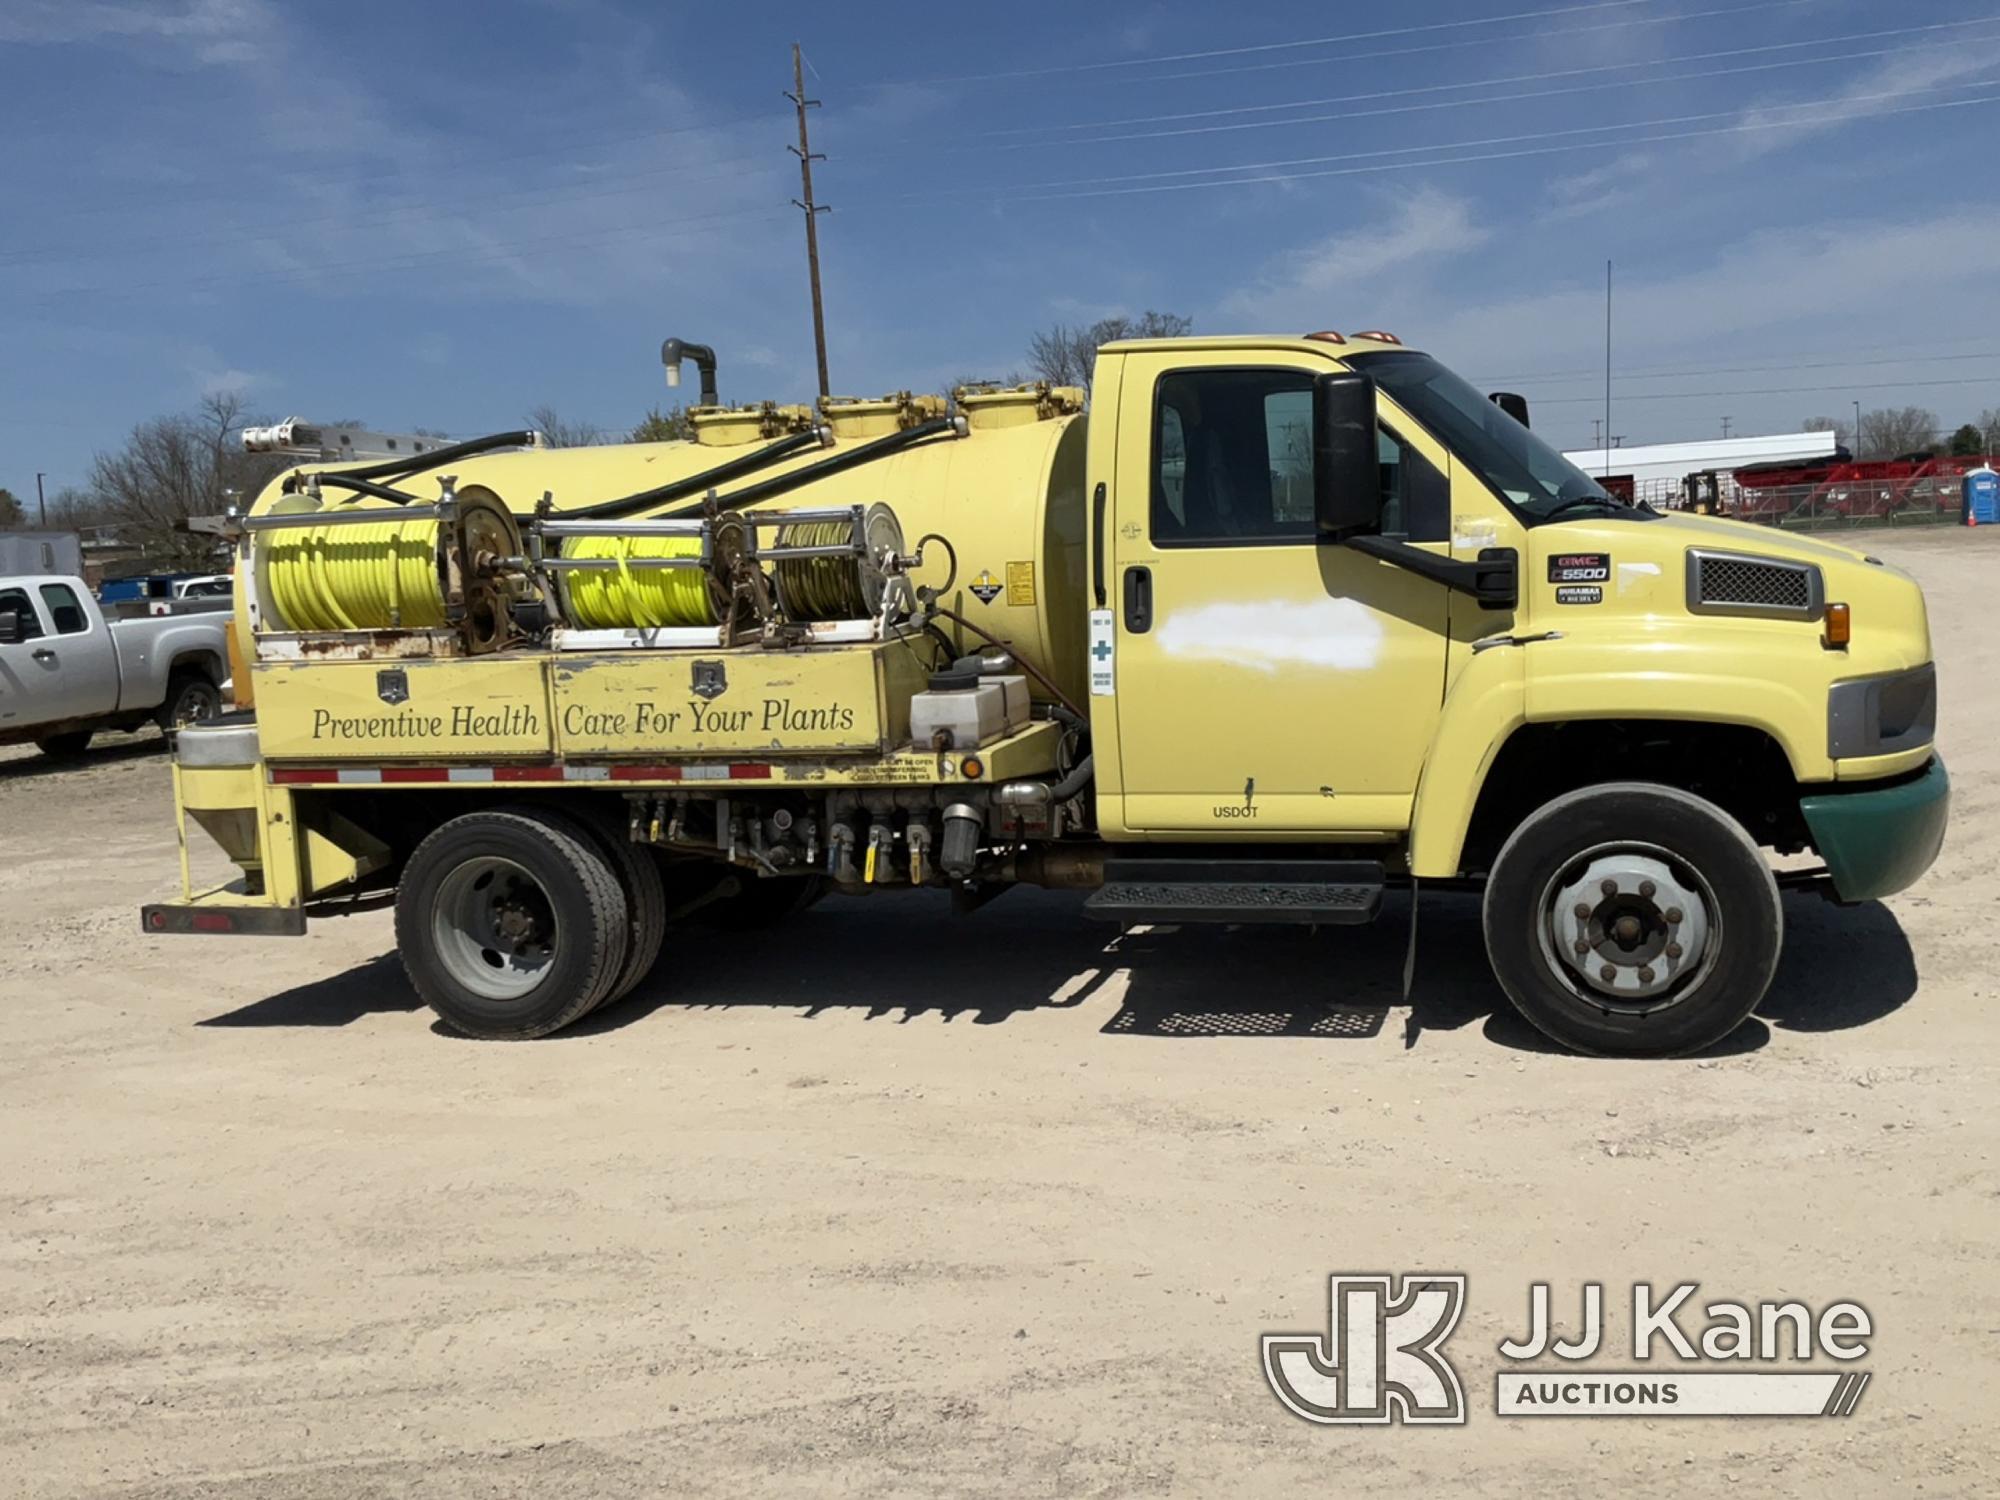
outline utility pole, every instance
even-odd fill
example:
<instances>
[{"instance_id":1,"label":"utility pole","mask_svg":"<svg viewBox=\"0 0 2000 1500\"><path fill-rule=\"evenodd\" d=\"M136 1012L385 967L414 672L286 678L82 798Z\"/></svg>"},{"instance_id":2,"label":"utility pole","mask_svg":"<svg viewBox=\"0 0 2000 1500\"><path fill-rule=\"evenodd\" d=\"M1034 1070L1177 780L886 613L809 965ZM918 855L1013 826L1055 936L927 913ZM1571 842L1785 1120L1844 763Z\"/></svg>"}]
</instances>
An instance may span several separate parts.
<instances>
[{"instance_id":1,"label":"utility pole","mask_svg":"<svg viewBox=\"0 0 2000 1500\"><path fill-rule=\"evenodd\" d=\"M1721 419L1722 437L1726 440L1730 435L1730 429L1732 418L1725 414Z\"/></svg>"},{"instance_id":2,"label":"utility pole","mask_svg":"<svg viewBox=\"0 0 2000 1500\"><path fill-rule=\"evenodd\" d=\"M1603 426L1605 446L1602 474L1608 477L1610 469L1611 415L1612 305L1612 261L1607 257L1606 269L1605 352L1605 392Z\"/></svg>"},{"instance_id":3,"label":"utility pole","mask_svg":"<svg viewBox=\"0 0 2000 1500\"><path fill-rule=\"evenodd\" d=\"M1861 427L1862 413L1861 404L1857 398L1853 403L1855 412L1854 440L1852 453L1852 457L1856 460L1860 460L1862 456L1862 444Z\"/></svg>"},{"instance_id":4,"label":"utility pole","mask_svg":"<svg viewBox=\"0 0 2000 1500\"><path fill-rule=\"evenodd\" d=\"M1593 425L1593 431L1592 448L1598 448L1603 446L1602 439L1602 418L1591 418Z\"/></svg>"},{"instance_id":5,"label":"utility pole","mask_svg":"<svg viewBox=\"0 0 2000 1500\"><path fill-rule=\"evenodd\" d=\"M41 527L45 530L47 525L46 514L46 503L43 488L45 473L38 471L36 476L37 482L38 507Z\"/></svg>"},{"instance_id":6,"label":"utility pole","mask_svg":"<svg viewBox=\"0 0 2000 1500\"><path fill-rule=\"evenodd\" d=\"M793 49L795 90L784 95L795 103L797 113L799 144L790 148L800 161L803 197L792 201L804 214L816 351L819 392L823 398L830 393L816 226L817 215L830 210L814 201L811 164L825 156L811 152L808 135L807 110L821 102L805 96L801 46L795 43Z\"/></svg>"}]
</instances>

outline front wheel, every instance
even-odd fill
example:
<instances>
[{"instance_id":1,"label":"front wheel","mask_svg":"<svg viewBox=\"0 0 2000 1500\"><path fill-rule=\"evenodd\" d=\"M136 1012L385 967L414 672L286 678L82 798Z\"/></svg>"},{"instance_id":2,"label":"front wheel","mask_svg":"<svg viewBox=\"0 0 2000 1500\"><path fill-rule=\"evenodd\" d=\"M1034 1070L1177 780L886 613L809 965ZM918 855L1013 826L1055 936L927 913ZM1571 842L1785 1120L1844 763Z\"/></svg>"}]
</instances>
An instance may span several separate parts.
<instances>
[{"instance_id":1,"label":"front wheel","mask_svg":"<svg viewBox=\"0 0 2000 1500\"><path fill-rule=\"evenodd\" d=\"M547 1035L577 1020L605 998L622 978L628 954L627 901L615 869L591 831L571 819L535 808L469 813L440 826L417 847L405 867L395 903L398 948L413 986L443 1021L460 1032L484 1039L523 1039Z\"/></svg>"},{"instance_id":2,"label":"front wheel","mask_svg":"<svg viewBox=\"0 0 2000 1500\"><path fill-rule=\"evenodd\" d=\"M1782 943L1783 919L1776 883L1762 853L1739 823L1712 803L1673 787L1637 782L1592 786L1559 797L1527 818L1502 848L1485 883L1483 923L1490 965L1523 1017L1550 1037L1579 1052L1623 1056L1672 1056L1698 1051L1725 1039L1755 1009L1773 979Z\"/></svg>"}]
</instances>

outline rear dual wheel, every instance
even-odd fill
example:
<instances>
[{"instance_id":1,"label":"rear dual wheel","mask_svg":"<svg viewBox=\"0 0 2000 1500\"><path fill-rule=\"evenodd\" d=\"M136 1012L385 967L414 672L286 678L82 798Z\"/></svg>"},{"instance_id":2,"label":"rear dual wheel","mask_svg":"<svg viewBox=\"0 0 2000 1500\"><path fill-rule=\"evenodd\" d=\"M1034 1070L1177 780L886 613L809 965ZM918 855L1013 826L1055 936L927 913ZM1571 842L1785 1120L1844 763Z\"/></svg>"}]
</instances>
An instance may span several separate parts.
<instances>
[{"instance_id":1,"label":"rear dual wheel","mask_svg":"<svg viewBox=\"0 0 2000 1500\"><path fill-rule=\"evenodd\" d=\"M397 943L413 986L441 1019L458 1031L484 1039L524 1039L548 1035L622 996L644 978L658 956L665 925L665 901L656 867L606 825L535 807L469 813L440 826L419 845L405 867L396 902Z\"/></svg>"}]
</instances>

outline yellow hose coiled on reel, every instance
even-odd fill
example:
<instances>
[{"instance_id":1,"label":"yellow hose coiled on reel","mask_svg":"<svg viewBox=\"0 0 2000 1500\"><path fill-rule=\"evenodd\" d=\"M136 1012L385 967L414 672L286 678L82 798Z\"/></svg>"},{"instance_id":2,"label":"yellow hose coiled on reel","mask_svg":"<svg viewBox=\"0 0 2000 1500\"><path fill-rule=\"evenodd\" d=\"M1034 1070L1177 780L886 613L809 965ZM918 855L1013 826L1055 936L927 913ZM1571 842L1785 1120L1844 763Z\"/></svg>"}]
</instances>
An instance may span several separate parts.
<instances>
[{"instance_id":1,"label":"yellow hose coiled on reel","mask_svg":"<svg viewBox=\"0 0 2000 1500\"><path fill-rule=\"evenodd\" d=\"M315 528L303 527L272 532L262 544L271 599L286 628L295 631L439 628L446 623L443 587L439 574L439 524L435 519Z\"/></svg>"},{"instance_id":2,"label":"yellow hose coiled on reel","mask_svg":"<svg viewBox=\"0 0 2000 1500\"><path fill-rule=\"evenodd\" d=\"M570 571L567 575L567 612L572 622L581 628L670 627L715 626L717 617L708 571L697 567L621 567ZM698 557L702 547L698 537L627 536L574 538L564 546L564 556L582 559L619 559L622 565L635 558Z\"/></svg>"},{"instance_id":3,"label":"yellow hose coiled on reel","mask_svg":"<svg viewBox=\"0 0 2000 1500\"><path fill-rule=\"evenodd\" d=\"M831 621L868 618L872 611L862 586L859 558L851 555L774 559L772 566L777 592L790 618L801 621ZM798 523L781 528L776 542L781 546L836 546L848 543L853 536L853 525L844 521Z\"/></svg>"}]
</instances>

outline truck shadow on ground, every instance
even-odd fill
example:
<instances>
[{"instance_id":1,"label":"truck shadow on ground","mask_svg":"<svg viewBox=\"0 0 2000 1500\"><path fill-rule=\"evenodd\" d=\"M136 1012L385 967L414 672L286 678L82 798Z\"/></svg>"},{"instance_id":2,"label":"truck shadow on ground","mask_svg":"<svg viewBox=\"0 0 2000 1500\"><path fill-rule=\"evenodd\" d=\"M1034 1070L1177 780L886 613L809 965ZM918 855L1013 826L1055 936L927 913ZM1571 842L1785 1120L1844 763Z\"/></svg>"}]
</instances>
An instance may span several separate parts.
<instances>
[{"instance_id":1,"label":"truck shadow on ground","mask_svg":"<svg viewBox=\"0 0 2000 1500\"><path fill-rule=\"evenodd\" d=\"M1084 918L1075 894L1019 891L970 918L953 918L941 897L833 898L774 933L729 934L687 929L671 934L662 962L632 996L551 1039L596 1035L637 1024L663 1008L794 1008L806 1019L857 1011L867 1020L1000 1023L1028 1013L1113 1005L1102 1032L1133 1037L1365 1040L1380 1036L1399 1015L1403 1047L1418 1047L1425 1035L1479 1024L1490 1042L1523 1051L1559 1051L1515 1013L1486 965L1476 897L1427 893L1419 917L1415 980L1405 1006L1402 975L1410 938L1408 896L1393 894L1379 922L1362 928L1166 927L1128 933ZM1898 1009L1915 994L1918 971L1895 915L1879 903L1839 909L1812 897L1786 897L1787 938L1779 975L1757 1014L1707 1055L1737 1055L1766 1045L1773 1027L1816 1032L1863 1026ZM211 1027L344 1026L369 1014L421 1009L394 954L388 954L338 976L300 986L198 1023Z\"/></svg>"},{"instance_id":2,"label":"truck shadow on ground","mask_svg":"<svg viewBox=\"0 0 2000 1500\"><path fill-rule=\"evenodd\" d=\"M906 1024L924 1017L993 1025L1030 1011L1078 1008L1116 996L1104 1033L1156 1037L1271 1037L1363 1040L1380 1035L1400 1011L1404 1047L1416 1047L1424 1034L1481 1023L1488 1041L1526 1051L1559 1051L1515 1013L1486 964L1477 898L1459 894L1425 894L1419 916L1414 983L1405 1006L1402 980L1410 942L1409 896L1392 893L1378 923L1358 928L1184 926L1125 933L1085 918L1074 894L1021 891L968 919L952 918L941 899L914 913L924 897L864 903L835 897L794 922L779 945L759 935L679 943L635 995L564 1034L587 1035L631 1025L661 1007L797 1006L807 1018L845 1010ZM1767 1044L1772 1027L1825 1032L1867 1024L1907 1003L1918 986L1914 957L1895 915L1879 903L1840 909L1811 896L1786 897L1787 939L1778 977L1758 1012L1709 1055L1748 1052Z\"/></svg>"}]
</instances>

